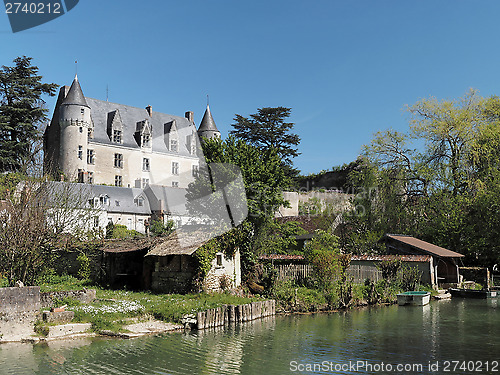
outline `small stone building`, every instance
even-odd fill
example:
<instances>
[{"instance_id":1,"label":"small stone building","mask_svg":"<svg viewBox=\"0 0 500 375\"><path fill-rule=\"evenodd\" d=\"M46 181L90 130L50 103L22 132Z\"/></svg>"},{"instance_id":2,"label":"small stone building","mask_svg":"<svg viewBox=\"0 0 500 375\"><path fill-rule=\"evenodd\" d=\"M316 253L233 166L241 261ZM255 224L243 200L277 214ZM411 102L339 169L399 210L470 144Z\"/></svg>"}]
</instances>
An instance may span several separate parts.
<instances>
[{"instance_id":1,"label":"small stone building","mask_svg":"<svg viewBox=\"0 0 500 375\"><path fill-rule=\"evenodd\" d=\"M212 262L212 267L203 280L198 281L198 263L194 255L211 237L200 230L190 230L185 227L174 232L163 241L151 249L145 256L143 273L145 288L158 292L169 293L184 293L202 290L208 292L216 292L239 287L241 283L240 251L237 249L232 257L218 252Z\"/></svg>"}]
</instances>

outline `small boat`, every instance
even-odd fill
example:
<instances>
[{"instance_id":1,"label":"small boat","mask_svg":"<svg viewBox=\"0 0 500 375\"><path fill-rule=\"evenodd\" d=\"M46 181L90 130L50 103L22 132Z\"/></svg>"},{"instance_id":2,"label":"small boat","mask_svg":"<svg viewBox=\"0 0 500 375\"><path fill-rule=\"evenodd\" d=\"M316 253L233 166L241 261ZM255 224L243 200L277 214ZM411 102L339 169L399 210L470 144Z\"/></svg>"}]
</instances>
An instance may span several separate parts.
<instances>
[{"instance_id":1,"label":"small boat","mask_svg":"<svg viewBox=\"0 0 500 375\"><path fill-rule=\"evenodd\" d=\"M450 288L449 291L451 293L452 297L469 298L475 298L479 299L494 298L498 296L497 291L491 290L476 290L472 289L454 288Z\"/></svg>"},{"instance_id":2,"label":"small boat","mask_svg":"<svg viewBox=\"0 0 500 375\"><path fill-rule=\"evenodd\" d=\"M420 291L410 291L406 292L397 294L398 305L402 306L407 304L412 305L421 306L429 304L430 300L430 292Z\"/></svg>"}]
</instances>

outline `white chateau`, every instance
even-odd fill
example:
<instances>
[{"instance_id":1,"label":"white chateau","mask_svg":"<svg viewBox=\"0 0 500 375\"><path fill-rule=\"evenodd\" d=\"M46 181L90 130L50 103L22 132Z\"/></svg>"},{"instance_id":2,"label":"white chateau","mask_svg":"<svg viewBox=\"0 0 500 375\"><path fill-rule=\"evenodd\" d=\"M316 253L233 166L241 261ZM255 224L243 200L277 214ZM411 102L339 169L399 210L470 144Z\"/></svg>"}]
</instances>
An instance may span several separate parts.
<instances>
[{"instance_id":1,"label":"white chateau","mask_svg":"<svg viewBox=\"0 0 500 375\"><path fill-rule=\"evenodd\" d=\"M186 210L185 190L196 175L203 155L200 151L200 138L220 137L208 105L198 130L193 122L193 112L188 112L182 117L155 112L150 105L143 109L85 97L76 75L71 87L65 86L61 87L51 122L44 133L44 172L61 181L84 183L78 191L89 198L90 206L99 209L91 225L95 228L104 228L109 222L126 225L128 229L144 232L146 220L157 219L174 221L178 227L187 223L192 219ZM55 182L50 186L53 191L64 189L64 182Z\"/></svg>"},{"instance_id":2,"label":"white chateau","mask_svg":"<svg viewBox=\"0 0 500 375\"><path fill-rule=\"evenodd\" d=\"M143 109L85 97L76 75L71 87L65 86L61 87L51 122L44 135L44 164L45 172L59 179L63 177L66 181L134 188L145 188L148 184L172 187L186 188L196 174L199 166L199 141L202 137L211 138L220 136L208 106L198 129L194 125L193 112L186 112L184 117L154 112L150 106Z\"/></svg>"}]
</instances>

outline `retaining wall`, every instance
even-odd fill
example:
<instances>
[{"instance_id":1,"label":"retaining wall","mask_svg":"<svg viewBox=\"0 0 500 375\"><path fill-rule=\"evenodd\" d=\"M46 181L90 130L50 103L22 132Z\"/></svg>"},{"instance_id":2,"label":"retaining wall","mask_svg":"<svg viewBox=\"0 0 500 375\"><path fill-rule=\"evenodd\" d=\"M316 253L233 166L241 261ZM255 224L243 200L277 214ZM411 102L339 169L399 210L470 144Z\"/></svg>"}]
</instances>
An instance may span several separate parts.
<instances>
[{"instance_id":1,"label":"retaining wall","mask_svg":"<svg viewBox=\"0 0 500 375\"><path fill-rule=\"evenodd\" d=\"M260 301L242 305L226 305L221 307L200 312L197 313L197 323L196 325L198 329L203 329L221 326L232 323L237 323L249 321L269 316L275 315L275 300L269 300L267 301Z\"/></svg>"}]
</instances>

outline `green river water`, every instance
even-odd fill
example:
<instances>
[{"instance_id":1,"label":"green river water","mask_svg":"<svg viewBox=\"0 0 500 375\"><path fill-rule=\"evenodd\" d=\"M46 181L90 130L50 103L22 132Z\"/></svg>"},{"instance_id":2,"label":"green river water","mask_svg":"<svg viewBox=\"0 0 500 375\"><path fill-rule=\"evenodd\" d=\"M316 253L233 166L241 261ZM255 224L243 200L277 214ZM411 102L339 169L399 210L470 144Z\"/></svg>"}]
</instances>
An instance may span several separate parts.
<instances>
[{"instance_id":1,"label":"green river water","mask_svg":"<svg viewBox=\"0 0 500 375\"><path fill-rule=\"evenodd\" d=\"M45 344L0 344L0 374L257 374L291 374L295 373L344 374L500 374L500 299L486 300L457 299L435 302L423 307L391 306L357 309L349 311L326 314L278 316L222 329L183 333L172 333L129 340L94 338L50 342Z\"/></svg>"}]
</instances>

